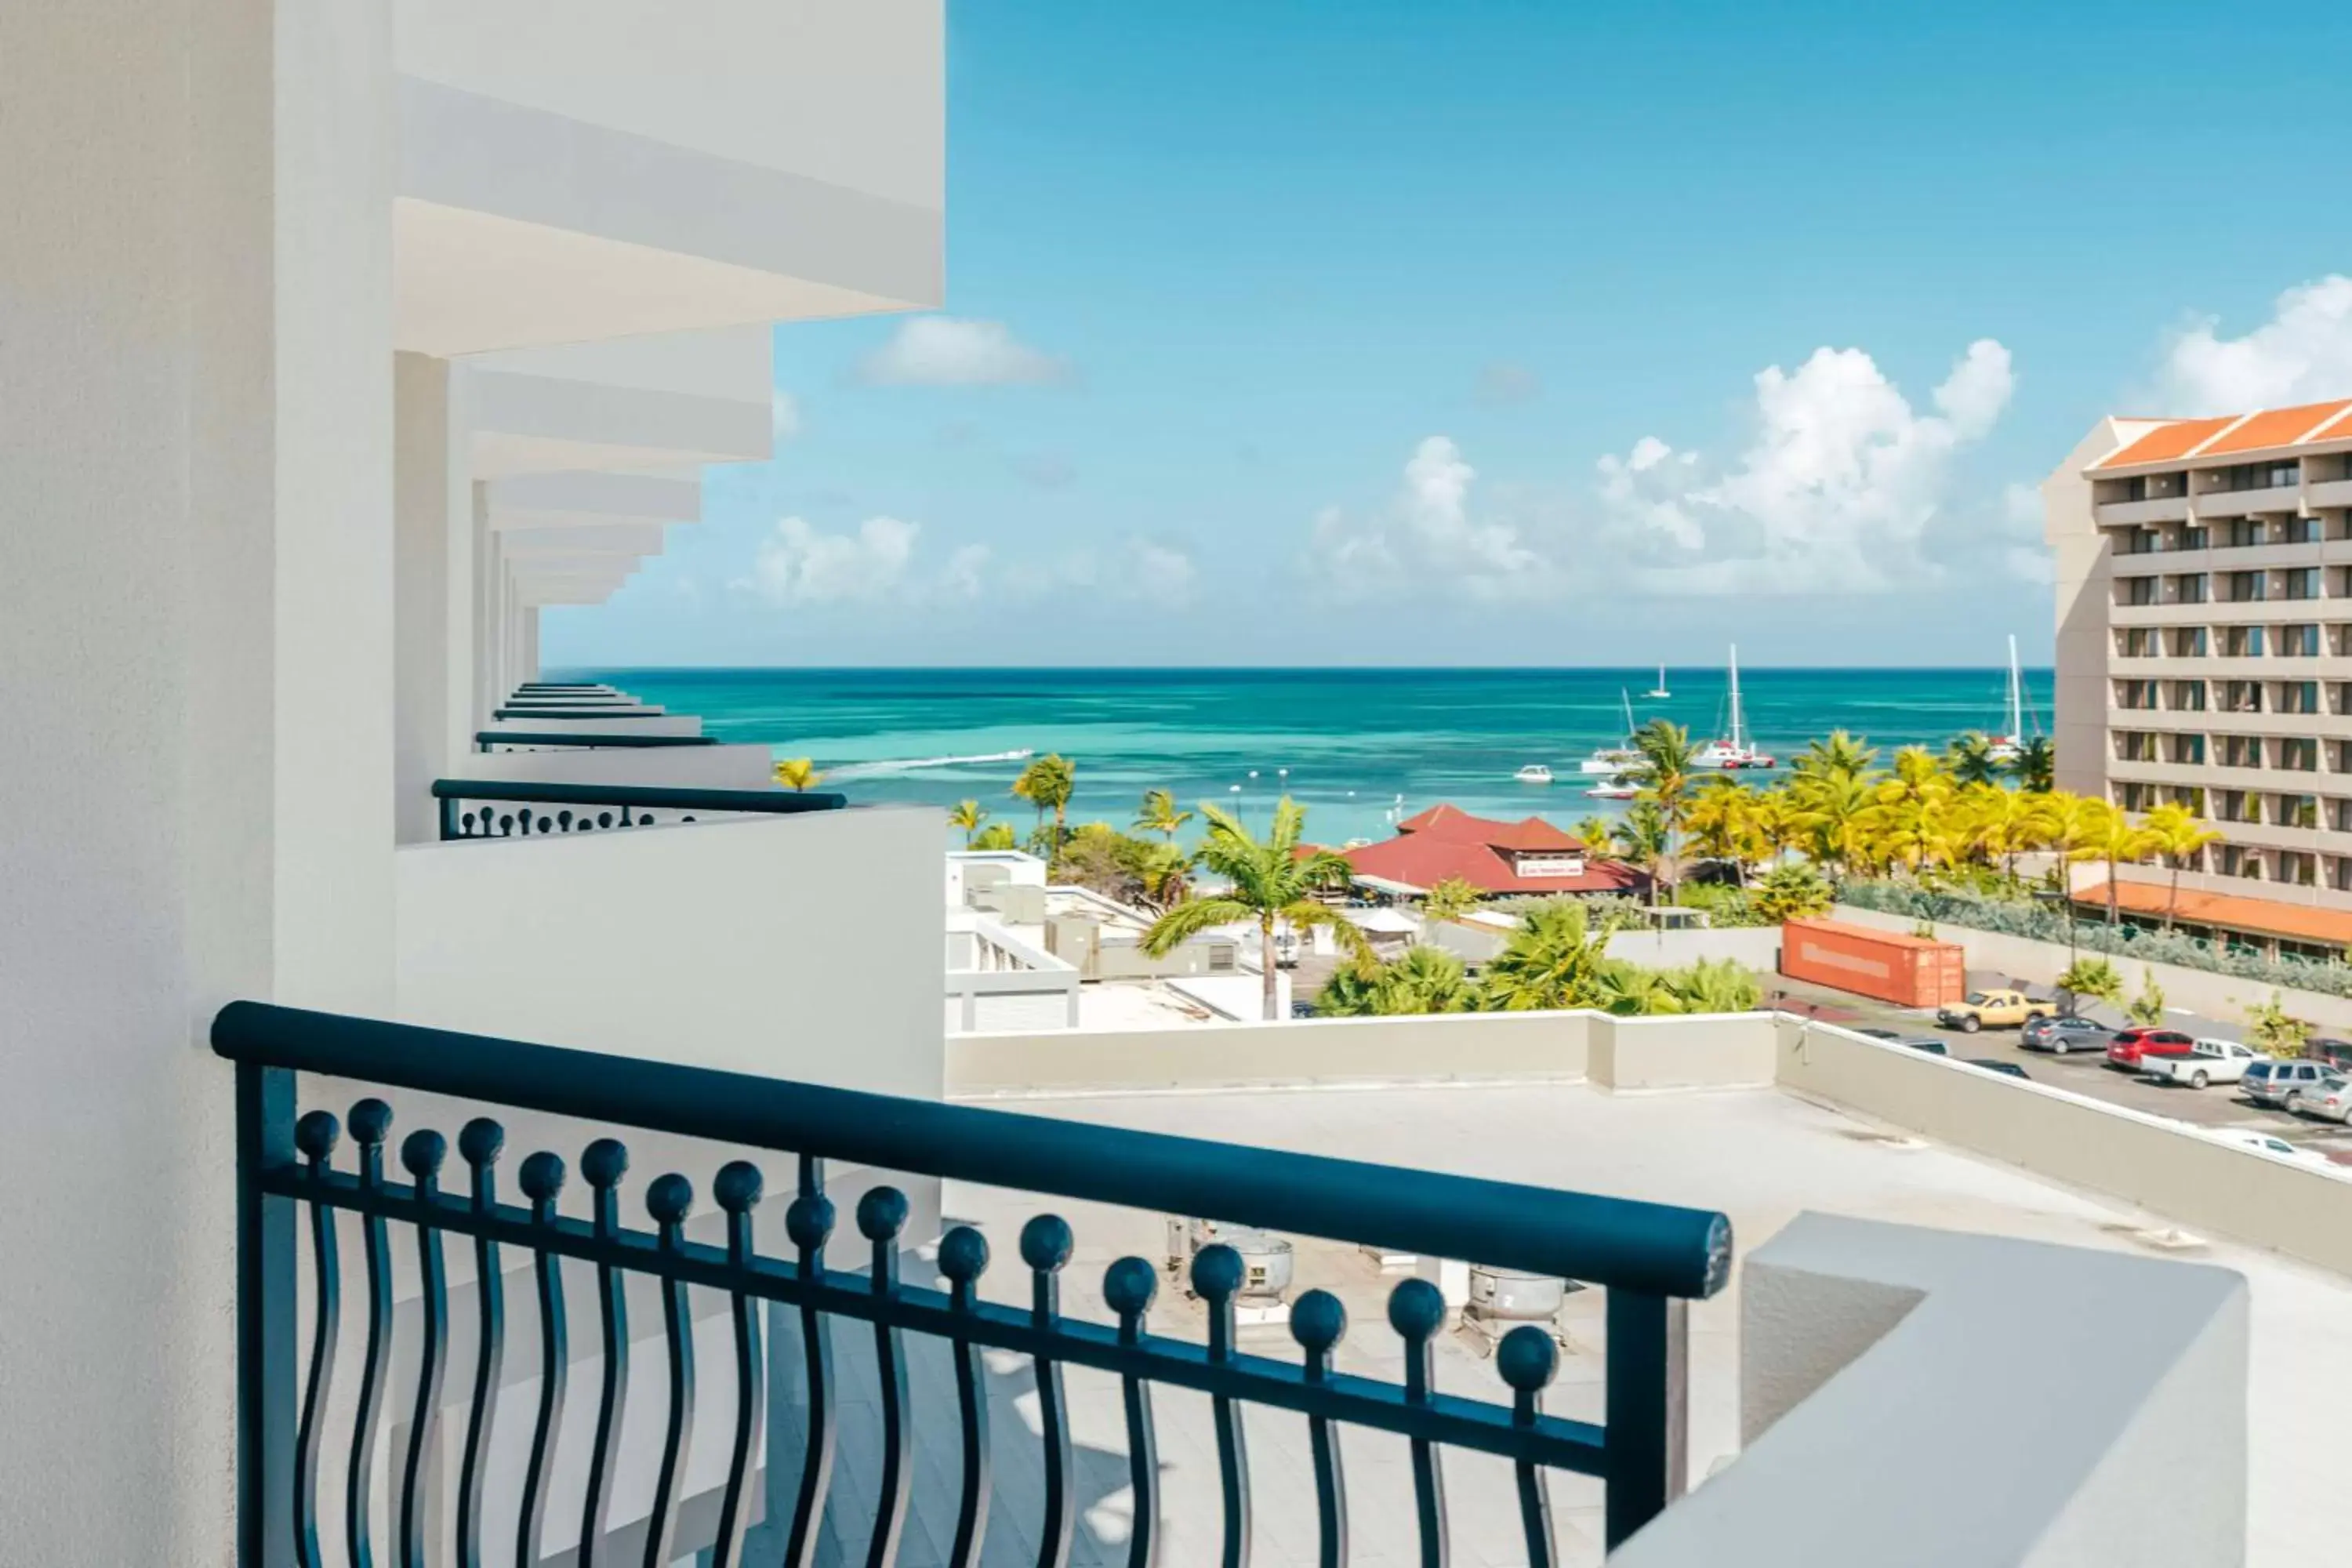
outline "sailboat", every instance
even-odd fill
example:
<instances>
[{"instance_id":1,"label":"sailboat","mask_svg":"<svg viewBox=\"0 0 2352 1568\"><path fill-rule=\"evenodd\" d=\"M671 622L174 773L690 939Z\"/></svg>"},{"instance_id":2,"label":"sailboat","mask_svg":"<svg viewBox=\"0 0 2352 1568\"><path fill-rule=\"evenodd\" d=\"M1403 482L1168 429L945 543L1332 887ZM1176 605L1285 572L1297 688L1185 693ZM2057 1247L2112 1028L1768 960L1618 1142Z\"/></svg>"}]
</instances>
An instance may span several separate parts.
<instances>
[{"instance_id":1,"label":"sailboat","mask_svg":"<svg viewBox=\"0 0 2352 1568\"><path fill-rule=\"evenodd\" d=\"M1598 748L1579 765L1584 774L1617 775L1646 767L1646 761L1634 743L1633 735L1635 728L1630 705L1630 695L1621 689L1621 703L1625 724L1625 741L1622 746Z\"/></svg>"},{"instance_id":2,"label":"sailboat","mask_svg":"<svg viewBox=\"0 0 2352 1568\"><path fill-rule=\"evenodd\" d=\"M1658 668L1657 680L1654 688L1645 693L1645 700L1664 700L1670 699L1672 694L1667 686L1664 665L1661 664Z\"/></svg>"},{"instance_id":3,"label":"sailboat","mask_svg":"<svg viewBox=\"0 0 2352 1568\"><path fill-rule=\"evenodd\" d=\"M1755 747L1745 735L1736 647L1729 648L1728 669L1728 737L1713 740L1696 752L1692 761L1695 767L1726 770L1767 769L1776 766L1776 759Z\"/></svg>"},{"instance_id":4,"label":"sailboat","mask_svg":"<svg viewBox=\"0 0 2352 1568\"><path fill-rule=\"evenodd\" d=\"M2002 732L1992 740L1987 753L1993 762L2004 764L2013 763L2021 755L2024 744L2021 677L2016 638L2013 634L2008 637L2009 667L2005 723Z\"/></svg>"}]
</instances>

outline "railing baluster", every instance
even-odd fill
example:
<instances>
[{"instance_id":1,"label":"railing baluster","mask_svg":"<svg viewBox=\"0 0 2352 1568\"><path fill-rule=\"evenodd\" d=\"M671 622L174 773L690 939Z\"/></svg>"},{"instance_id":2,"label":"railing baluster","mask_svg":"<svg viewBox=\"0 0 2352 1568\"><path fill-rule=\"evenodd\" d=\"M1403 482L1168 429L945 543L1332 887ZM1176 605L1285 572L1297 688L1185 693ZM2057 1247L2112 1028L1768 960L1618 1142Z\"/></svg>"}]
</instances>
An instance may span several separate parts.
<instances>
[{"instance_id":1,"label":"railing baluster","mask_svg":"<svg viewBox=\"0 0 2352 1568\"><path fill-rule=\"evenodd\" d=\"M877 1320L874 1328L882 1419L882 1461L874 1528L866 1558L866 1568L893 1568L906 1517L911 1476L908 1394L901 1330ZM904 1194L892 1186L872 1188L860 1199L856 1216L860 1232L871 1244L869 1288L877 1300L894 1299L898 1289L898 1237L908 1217L909 1205Z\"/></svg>"},{"instance_id":2,"label":"railing baluster","mask_svg":"<svg viewBox=\"0 0 2352 1568\"><path fill-rule=\"evenodd\" d=\"M1541 1413L1541 1394L1556 1374L1559 1355L1551 1336L1536 1324L1523 1324L1504 1336L1496 1353L1496 1367L1505 1383L1514 1390L1513 1420L1516 1426L1532 1428ZM1515 1462L1516 1479L1529 1568L1554 1568L1559 1561L1544 1470L1534 1463L1523 1459Z\"/></svg>"},{"instance_id":3,"label":"railing baluster","mask_svg":"<svg viewBox=\"0 0 2352 1568\"><path fill-rule=\"evenodd\" d=\"M1121 1377L1133 1508L1127 1568L1154 1568L1158 1551L1159 1475L1155 1426L1149 1380L1129 1372ZM1106 1271L1103 1293L1107 1306L1118 1316L1119 1343L1131 1347L1139 1345L1145 1335L1148 1310L1158 1290L1158 1273L1151 1264L1140 1258L1129 1257L1116 1260Z\"/></svg>"},{"instance_id":4,"label":"railing baluster","mask_svg":"<svg viewBox=\"0 0 2352 1568\"><path fill-rule=\"evenodd\" d=\"M335 1210L314 1199L309 1206L315 1274L315 1321L310 1361L297 1434L293 1488L294 1541L299 1568L322 1568L318 1528L317 1463L326 1404L331 1394L333 1365L339 1336L341 1284ZM304 1114L296 1124L295 1140L314 1187L322 1187L341 1130L333 1114L318 1109Z\"/></svg>"},{"instance_id":5,"label":"railing baluster","mask_svg":"<svg viewBox=\"0 0 2352 1568\"><path fill-rule=\"evenodd\" d=\"M1244 1432L1237 1402L1224 1393L1212 1395L1212 1413L1217 1445L1222 1497L1223 1568L1245 1568L1251 1551L1249 1479ZM1200 1249L1193 1257L1191 1271L1192 1287L1207 1306L1209 1359L1213 1363L1230 1363L1234 1355L1235 1300L1244 1269L1239 1253L1228 1245L1215 1243Z\"/></svg>"},{"instance_id":6,"label":"railing baluster","mask_svg":"<svg viewBox=\"0 0 2352 1568\"><path fill-rule=\"evenodd\" d=\"M1337 1568L1348 1561L1348 1523L1343 1469L1337 1429L1328 1418L1310 1415L1308 1425L1319 1526L1319 1568ZM1328 1291L1318 1289L1307 1291L1291 1309L1290 1331L1305 1352L1305 1376L1309 1383L1328 1382L1331 1370L1331 1353L1346 1332L1347 1318L1343 1304Z\"/></svg>"},{"instance_id":7,"label":"railing baluster","mask_svg":"<svg viewBox=\"0 0 2352 1568\"><path fill-rule=\"evenodd\" d=\"M1039 1354L1033 1362L1040 1414L1040 1433L1045 1462L1045 1493L1043 1521L1037 1560L1040 1568L1063 1568L1069 1555L1075 1516L1075 1500L1071 1483L1072 1455L1063 1369L1058 1360ZM1059 1318L1059 1273L1072 1254L1074 1240L1069 1226L1058 1215L1040 1215L1027 1221L1020 1236L1022 1259L1033 1271L1033 1321L1041 1331L1051 1332Z\"/></svg>"},{"instance_id":8,"label":"railing baluster","mask_svg":"<svg viewBox=\"0 0 2352 1568\"><path fill-rule=\"evenodd\" d=\"M458 1568L483 1568L482 1518L487 1453L502 1370L505 1317L499 1245L486 1237L477 1237L475 1246L478 1310L477 1363L459 1472L456 1534ZM497 1121L478 1117L467 1121L460 1132L458 1150L471 1170L471 1205L478 1216L491 1214L497 1207L495 1167L503 1149L504 1131Z\"/></svg>"},{"instance_id":9,"label":"railing baluster","mask_svg":"<svg viewBox=\"0 0 2352 1568\"><path fill-rule=\"evenodd\" d=\"M828 1324L813 1300L799 1309L808 1403L805 1447L794 1509L782 1563L785 1568L805 1568L813 1558L830 1481L835 1447L835 1418ZM824 1249L836 1219L833 1206L823 1194L823 1162L804 1157L800 1163L800 1192L786 1211L786 1230L797 1251L799 1269L804 1278L821 1278L824 1271Z\"/></svg>"},{"instance_id":10,"label":"railing baluster","mask_svg":"<svg viewBox=\"0 0 2352 1568\"><path fill-rule=\"evenodd\" d=\"M952 1343L963 1456L957 1524L948 1563L950 1568L977 1568L985 1531L990 1498L991 1472L986 1394L979 1349L971 1339L957 1337ZM951 1282L950 1303L955 1310L970 1313L977 1304L976 1284L990 1262L987 1239L971 1226L956 1226L942 1237L938 1257L940 1272Z\"/></svg>"},{"instance_id":11,"label":"railing baluster","mask_svg":"<svg viewBox=\"0 0 2352 1568\"><path fill-rule=\"evenodd\" d=\"M738 1290L730 1296L736 1380L736 1415L719 1521L711 1551L709 1568L739 1568L748 1524L749 1485L753 1447L765 1418L765 1373L761 1319L761 1302ZM762 1196L763 1177L756 1164L735 1160L719 1168L714 1183L714 1198L728 1217L728 1251L730 1266L739 1272L749 1272L756 1256L751 1212Z\"/></svg>"},{"instance_id":12,"label":"railing baluster","mask_svg":"<svg viewBox=\"0 0 2352 1568\"><path fill-rule=\"evenodd\" d=\"M1391 1325L1404 1341L1405 1398L1409 1404L1428 1405L1433 1394L1433 1341L1444 1321L1446 1310L1442 1292L1427 1280L1416 1279L1402 1281L1391 1294L1387 1309ZM1447 1529L1441 1460L1435 1446L1425 1439L1412 1439L1409 1447L1423 1568L1444 1568L1448 1553Z\"/></svg>"},{"instance_id":13,"label":"railing baluster","mask_svg":"<svg viewBox=\"0 0 2352 1568\"><path fill-rule=\"evenodd\" d=\"M1607 1291L1604 1545L1613 1551L1684 1490L1686 1303L1680 1300L1612 1287Z\"/></svg>"},{"instance_id":14,"label":"railing baluster","mask_svg":"<svg viewBox=\"0 0 2352 1568\"><path fill-rule=\"evenodd\" d=\"M560 1257L541 1249L531 1254L541 1331L541 1391L524 1480L518 1527L518 1564L537 1564L541 1559L540 1543L568 1379L568 1334ZM557 1200L567 1176L562 1158L541 1150L526 1158L519 1170L519 1186L531 1204L532 1221L543 1231L552 1231L558 1219Z\"/></svg>"},{"instance_id":15,"label":"railing baluster","mask_svg":"<svg viewBox=\"0 0 2352 1568\"><path fill-rule=\"evenodd\" d=\"M692 1328L687 1284L678 1279L664 1277L661 1285L668 1381L668 1414L651 1514L648 1519L644 1568L669 1568L674 1553L677 1508L688 1458L694 1404ZM683 1251L684 1222L693 1207L693 1189L688 1178L674 1173L655 1179L646 1191L646 1209L658 1226L658 1246L667 1256L676 1257Z\"/></svg>"},{"instance_id":16,"label":"railing baluster","mask_svg":"<svg viewBox=\"0 0 2352 1568\"><path fill-rule=\"evenodd\" d=\"M371 1492L374 1451L392 1346L392 1279L387 1225L382 1215L367 1215L361 1219L368 1279L368 1327L346 1483L346 1540L352 1568L372 1568ZM348 1124L359 1152L361 1184L373 1190L383 1187L383 1146L394 1116L385 1101L369 1097L352 1105Z\"/></svg>"},{"instance_id":17,"label":"railing baluster","mask_svg":"<svg viewBox=\"0 0 2352 1568\"><path fill-rule=\"evenodd\" d=\"M597 1426L591 1453L577 1559L578 1568L592 1568L604 1558L603 1547L619 1448L626 1388L629 1347L624 1272L614 1262L600 1260L596 1270L603 1361ZM620 1234L616 1190L627 1169L627 1150L618 1140L602 1138L593 1141L582 1153L582 1173L593 1188L593 1219L595 1237L608 1247L616 1245Z\"/></svg>"},{"instance_id":18,"label":"railing baluster","mask_svg":"<svg viewBox=\"0 0 2352 1568\"><path fill-rule=\"evenodd\" d=\"M447 1344L448 1315L446 1263L439 1229L421 1219L417 1226L421 1343L416 1390L402 1476L397 1548L400 1568L426 1568L425 1516L426 1465L435 1453ZM401 1162L413 1179L417 1198L427 1206L436 1198L438 1173L446 1155L446 1141L437 1131L421 1130L408 1135L401 1148Z\"/></svg>"}]
</instances>

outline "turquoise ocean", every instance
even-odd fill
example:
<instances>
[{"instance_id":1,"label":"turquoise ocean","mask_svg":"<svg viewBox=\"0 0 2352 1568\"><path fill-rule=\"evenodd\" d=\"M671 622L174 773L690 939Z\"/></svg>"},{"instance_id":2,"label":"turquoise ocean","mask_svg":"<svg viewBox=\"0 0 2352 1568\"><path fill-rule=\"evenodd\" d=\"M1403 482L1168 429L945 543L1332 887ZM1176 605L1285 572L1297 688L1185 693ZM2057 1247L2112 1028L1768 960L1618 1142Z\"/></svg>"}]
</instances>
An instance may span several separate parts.
<instances>
[{"instance_id":1,"label":"turquoise ocean","mask_svg":"<svg viewBox=\"0 0 2352 1568\"><path fill-rule=\"evenodd\" d=\"M1668 669L1669 699L1649 700L1656 669L873 669L664 668L551 670L549 679L604 680L676 712L699 714L717 739L769 745L779 757L810 755L855 802L950 805L971 796L1025 834L1033 813L1008 791L1027 753L1062 752L1076 763L1072 820L1129 822L1145 789L1170 788L1185 806L1213 799L1262 828L1273 801L1286 791L1308 808L1308 836L1322 842L1385 836L1392 815L1445 801L1483 816L1540 816L1565 826L1588 815L1622 809L1584 795L1592 780L1576 770L1588 752L1622 739L1626 700L1636 723L1664 716L1706 739L1723 724L1727 681L1721 668ZM1998 730L2003 718L2005 669L1742 669L1743 706L1752 737L1785 763L1804 742L1842 727L1886 750L1917 742L1937 747L1966 730ZM2050 671L2025 672L2028 732L2047 725ZM1517 784L1515 771L1535 762L1555 770L1551 785Z\"/></svg>"}]
</instances>

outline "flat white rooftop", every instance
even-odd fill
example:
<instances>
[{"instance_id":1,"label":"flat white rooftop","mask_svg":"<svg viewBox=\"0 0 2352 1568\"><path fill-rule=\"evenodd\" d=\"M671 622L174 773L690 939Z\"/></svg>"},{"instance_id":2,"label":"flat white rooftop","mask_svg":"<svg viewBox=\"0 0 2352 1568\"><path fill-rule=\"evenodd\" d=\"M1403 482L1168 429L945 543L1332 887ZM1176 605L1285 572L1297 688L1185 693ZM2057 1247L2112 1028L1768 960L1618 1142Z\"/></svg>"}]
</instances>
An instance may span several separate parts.
<instances>
[{"instance_id":1,"label":"flat white rooftop","mask_svg":"<svg viewBox=\"0 0 2352 1568\"><path fill-rule=\"evenodd\" d=\"M1083 1121L1718 1209L1731 1215L1742 1257L1806 1210L2218 1264L2247 1278L2252 1304L2249 1564L2271 1568L2332 1560L2338 1521L2311 1501L2339 1490L2330 1452L2335 1415L2352 1403L2352 1280L2252 1248L2218 1242L2172 1252L2147 1238L2169 1227L2163 1218L1874 1125L1770 1088L1636 1095L1565 1083L1468 1087L1327 1088L1025 1098L1019 1109ZM1165 1492L1163 1563L1214 1562L1218 1554L1217 1468L1205 1400L1166 1389L1156 1394ZM1304 1421L1254 1408L1246 1416L1256 1506L1256 1563L1285 1567L1316 1562L1314 1495ZM1068 1379L1083 1490L1076 1563L1120 1563L1129 1513L1117 1384L1074 1371ZM1350 1429L1345 1440L1353 1562L1377 1565L1416 1563L1412 1495L1402 1443ZM1738 1278L1730 1289L1691 1312L1691 1466L1695 1481L1738 1448ZM1328 1288L1347 1303L1350 1323L1340 1363L1350 1370L1400 1377L1400 1342L1385 1324L1388 1279L1356 1248L1300 1240L1296 1289ZM1507 1466L1450 1452L1445 1466L1455 1563L1498 1565L1524 1562ZM1067 1311L1109 1321L1098 1294L1103 1268L1125 1253L1159 1258L1165 1240L1156 1215L1066 1204L1078 1248L1064 1277ZM1565 1321L1572 1342L1546 1408L1582 1419L1601 1420L1601 1293L1571 1295ZM1555 1475L1551 1491L1565 1562L1601 1561L1599 1483ZM1037 1199L950 1184L945 1211L982 1226L1004 1258ZM1448 1392L1498 1398L1501 1385L1469 1338L1441 1340L1439 1383ZM1164 1289L1152 1322L1161 1332L1203 1337L1199 1310ZM991 1528L1026 1540L1035 1529L1035 1504L1003 1509ZM1024 1300L1024 1271L1007 1267L985 1277L997 1300ZM1009 1486L1034 1447L1008 1441L996 1447ZM2052 1334L2097 1334L2100 1323L2051 1322ZM1271 1329L1266 1353L1296 1354L1286 1330ZM1034 1427L1034 1394L1011 1402ZM2030 1321L2038 1303L2021 1300L2014 1312Z\"/></svg>"}]
</instances>

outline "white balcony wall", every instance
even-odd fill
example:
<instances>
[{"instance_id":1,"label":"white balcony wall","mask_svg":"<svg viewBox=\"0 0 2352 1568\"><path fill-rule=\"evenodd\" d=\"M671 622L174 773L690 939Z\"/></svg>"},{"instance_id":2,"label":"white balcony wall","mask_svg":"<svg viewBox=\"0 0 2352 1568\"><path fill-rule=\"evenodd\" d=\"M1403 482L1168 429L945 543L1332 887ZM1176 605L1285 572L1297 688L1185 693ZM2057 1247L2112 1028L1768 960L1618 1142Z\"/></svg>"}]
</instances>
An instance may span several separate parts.
<instances>
[{"instance_id":1,"label":"white balcony wall","mask_svg":"<svg viewBox=\"0 0 2352 1568\"><path fill-rule=\"evenodd\" d=\"M15 738L0 826L0 995L11 1081L0 1103L0 1178L25 1199L0 1208L0 1557L14 1564L233 1561L235 1217L231 1077L202 1043L213 1010L235 995L366 1010L391 1003L391 721L392 642L389 28L381 5L191 6L142 0L11 8L0 68L10 139L0 245L0 427L8 431L0 547L0 716Z\"/></svg>"},{"instance_id":2,"label":"white balcony wall","mask_svg":"<svg viewBox=\"0 0 2352 1568\"><path fill-rule=\"evenodd\" d=\"M398 852L398 1016L407 1022L929 1099L941 1091L944 1029L934 982L913 983L938 971L945 918L936 900L940 814L928 809L881 808L619 830L583 836L406 847Z\"/></svg>"},{"instance_id":3,"label":"white balcony wall","mask_svg":"<svg viewBox=\"0 0 2352 1568\"><path fill-rule=\"evenodd\" d=\"M472 752L456 761L450 776L474 780L512 780L716 789L758 789L772 784L773 754L765 745L713 745L604 750L569 748L529 752Z\"/></svg>"}]
</instances>

